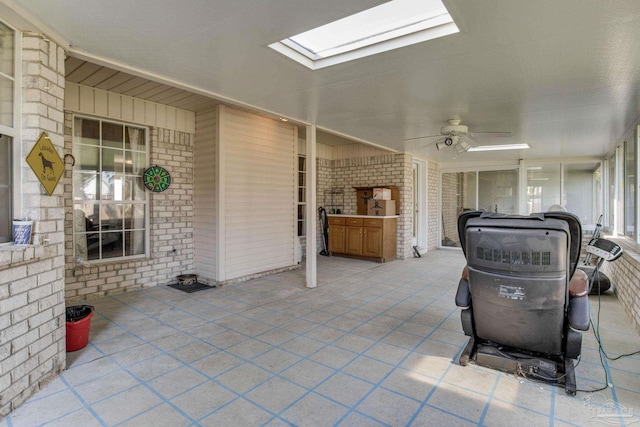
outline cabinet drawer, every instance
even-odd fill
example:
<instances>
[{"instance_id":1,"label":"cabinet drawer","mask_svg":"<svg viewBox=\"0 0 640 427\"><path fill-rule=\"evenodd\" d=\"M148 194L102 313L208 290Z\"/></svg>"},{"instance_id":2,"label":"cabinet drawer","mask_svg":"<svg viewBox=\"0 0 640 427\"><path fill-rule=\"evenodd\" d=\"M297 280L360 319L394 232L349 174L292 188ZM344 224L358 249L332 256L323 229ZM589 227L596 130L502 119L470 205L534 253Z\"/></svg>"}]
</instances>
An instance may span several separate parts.
<instances>
[{"instance_id":1,"label":"cabinet drawer","mask_svg":"<svg viewBox=\"0 0 640 427\"><path fill-rule=\"evenodd\" d=\"M346 218L346 225L351 226L361 226L363 225L363 221L362 218Z\"/></svg>"},{"instance_id":2,"label":"cabinet drawer","mask_svg":"<svg viewBox=\"0 0 640 427\"><path fill-rule=\"evenodd\" d=\"M377 219L371 218L373 219L366 218L368 219L364 219L364 226L367 227L382 227L383 223L383 220L381 219Z\"/></svg>"},{"instance_id":3,"label":"cabinet drawer","mask_svg":"<svg viewBox=\"0 0 640 427\"><path fill-rule=\"evenodd\" d=\"M331 225L345 225L345 218L341 217L330 217L328 218L330 226Z\"/></svg>"}]
</instances>

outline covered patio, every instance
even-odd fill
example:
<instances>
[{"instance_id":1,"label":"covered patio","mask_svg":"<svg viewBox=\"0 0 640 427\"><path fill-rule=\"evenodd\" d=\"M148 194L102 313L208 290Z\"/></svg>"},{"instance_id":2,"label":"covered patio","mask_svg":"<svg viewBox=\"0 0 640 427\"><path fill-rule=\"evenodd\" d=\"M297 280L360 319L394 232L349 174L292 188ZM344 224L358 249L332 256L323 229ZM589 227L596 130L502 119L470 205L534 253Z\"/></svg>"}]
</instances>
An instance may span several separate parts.
<instances>
[{"instance_id":1,"label":"covered patio","mask_svg":"<svg viewBox=\"0 0 640 427\"><path fill-rule=\"evenodd\" d=\"M584 334L583 356L575 371L579 390L597 390L609 382L606 390L566 395L562 389L474 365L458 366L457 359L466 342L453 298L464 259L461 251L440 249L421 257L381 264L338 258L318 257L318 288L305 289L304 268L190 294L163 285L93 300L96 311L92 321L90 345L67 355L67 371L0 422L0 427L46 425L217 426L270 425L346 426L403 425L585 425L589 424L626 425L640 421L634 410L640 407L640 355L613 360L602 359L592 330ZM640 349L640 337L612 292L591 298L592 319L598 323L604 348L610 358Z\"/></svg>"}]
</instances>

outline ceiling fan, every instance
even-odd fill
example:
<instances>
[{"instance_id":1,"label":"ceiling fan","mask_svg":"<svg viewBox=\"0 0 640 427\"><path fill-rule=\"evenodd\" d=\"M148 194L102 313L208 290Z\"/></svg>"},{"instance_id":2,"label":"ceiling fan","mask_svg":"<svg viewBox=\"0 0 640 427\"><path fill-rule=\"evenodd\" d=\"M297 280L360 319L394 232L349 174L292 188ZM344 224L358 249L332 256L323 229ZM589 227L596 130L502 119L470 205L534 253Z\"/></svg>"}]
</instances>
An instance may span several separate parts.
<instances>
[{"instance_id":1,"label":"ceiling fan","mask_svg":"<svg viewBox=\"0 0 640 427\"><path fill-rule=\"evenodd\" d=\"M434 135L409 138L404 141L408 141L433 138L439 138L429 143L430 144L435 143L436 148L440 150L447 147L453 147L458 154L468 151L471 148L481 146L474 138L477 136L504 137L508 137L512 136L512 132L478 132L470 133L467 125L462 125L460 119L448 119L448 125L442 127L440 135Z\"/></svg>"}]
</instances>

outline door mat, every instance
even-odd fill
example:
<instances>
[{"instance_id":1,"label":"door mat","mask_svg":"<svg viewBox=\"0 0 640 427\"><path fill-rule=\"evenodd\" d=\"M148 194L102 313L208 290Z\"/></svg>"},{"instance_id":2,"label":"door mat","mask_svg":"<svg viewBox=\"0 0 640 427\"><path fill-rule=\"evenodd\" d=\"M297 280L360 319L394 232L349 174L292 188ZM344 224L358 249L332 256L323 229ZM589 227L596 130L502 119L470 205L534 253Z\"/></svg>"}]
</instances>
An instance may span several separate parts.
<instances>
[{"instance_id":1,"label":"door mat","mask_svg":"<svg viewBox=\"0 0 640 427\"><path fill-rule=\"evenodd\" d=\"M201 283L196 283L189 285L182 285L175 283L174 284L170 284L167 286L189 293L191 293L203 290L217 288L217 286L213 285L209 285Z\"/></svg>"}]
</instances>

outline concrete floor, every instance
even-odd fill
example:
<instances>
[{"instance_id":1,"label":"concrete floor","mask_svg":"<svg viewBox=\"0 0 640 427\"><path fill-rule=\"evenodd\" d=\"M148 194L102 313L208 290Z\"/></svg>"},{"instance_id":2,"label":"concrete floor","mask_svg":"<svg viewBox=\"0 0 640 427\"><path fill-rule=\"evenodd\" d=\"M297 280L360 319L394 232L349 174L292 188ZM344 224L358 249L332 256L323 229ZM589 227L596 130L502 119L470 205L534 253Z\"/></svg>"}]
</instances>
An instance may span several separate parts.
<instances>
[{"instance_id":1,"label":"concrete floor","mask_svg":"<svg viewBox=\"0 0 640 427\"><path fill-rule=\"evenodd\" d=\"M593 390L604 385L606 370L611 386L596 393L580 392L575 396L566 395L562 388L534 382L475 365L459 366L456 361L467 341L462 332L454 297L464 258L459 250L437 250L418 258L381 264L331 257L318 257L319 286L312 290L304 288L304 269L190 294L163 286L91 301L96 310L92 320L90 344L84 349L68 354L68 371L0 422L0 427L47 425L76 426L213 426L298 425L302 426L453 425L627 425L640 422L640 396L640 355L613 361L601 358L592 330L584 334L583 357L576 369L578 389ZM600 306L600 331L606 352L611 356L640 349L640 337L613 294L590 298L594 319Z\"/></svg>"}]
</instances>

